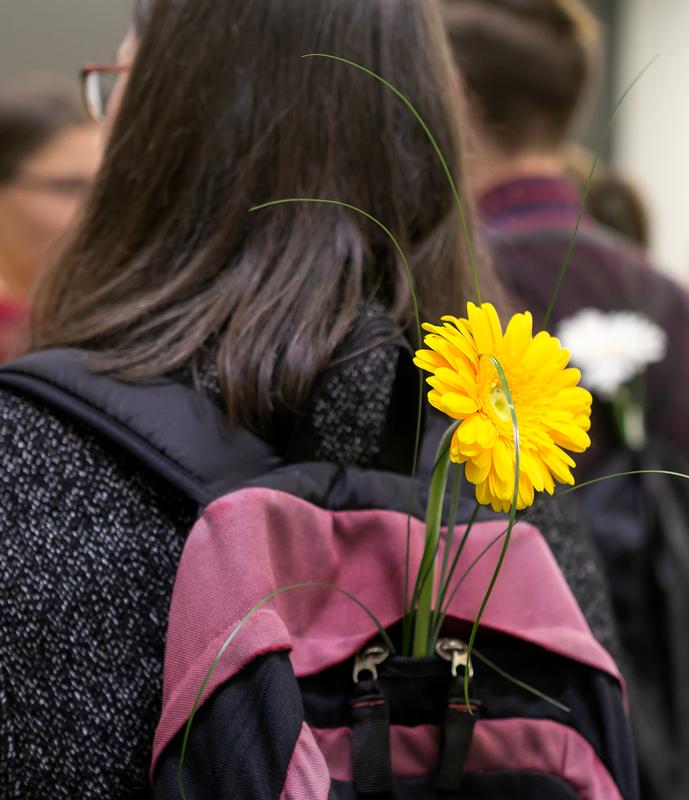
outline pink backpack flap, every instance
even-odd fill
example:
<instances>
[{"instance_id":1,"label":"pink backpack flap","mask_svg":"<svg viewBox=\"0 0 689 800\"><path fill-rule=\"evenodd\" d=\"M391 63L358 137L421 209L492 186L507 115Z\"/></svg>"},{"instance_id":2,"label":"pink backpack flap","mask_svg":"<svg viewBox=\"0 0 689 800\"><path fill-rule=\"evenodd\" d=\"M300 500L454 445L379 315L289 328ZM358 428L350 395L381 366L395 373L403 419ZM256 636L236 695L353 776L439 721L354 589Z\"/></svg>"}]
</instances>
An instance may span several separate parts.
<instances>
[{"instance_id":1,"label":"pink backpack flap","mask_svg":"<svg viewBox=\"0 0 689 800\"><path fill-rule=\"evenodd\" d=\"M157 797L177 797L177 774L185 728L197 696L217 652L235 634L207 682L191 730L184 763L187 797L209 796L311 798L352 797L401 791L405 797L431 797L428 786L460 782L471 798L503 796L608 800L637 798L635 770L624 705L622 682L613 658L595 640L540 531L526 523L516 524L504 567L478 633L472 690L473 715L465 706L449 664L441 658L406 660L386 651L374 621L348 596L322 585L282 592L246 618L263 598L286 587L311 582L341 587L372 611L385 629L395 630L402 617L407 517L399 512L383 510L330 511L280 490L256 487L239 490L211 503L192 531L179 566L170 613L165 662L163 709L154 744L151 774ZM475 617L499 555L500 541L471 570L451 604L447 626L454 642ZM504 520L476 523L461 560L464 570L505 528ZM568 706L568 712L510 683L499 671L504 670ZM423 547L423 523L411 519L411 562L418 565ZM374 673L357 687L352 678L353 667L363 665Z\"/></svg>"}]
</instances>

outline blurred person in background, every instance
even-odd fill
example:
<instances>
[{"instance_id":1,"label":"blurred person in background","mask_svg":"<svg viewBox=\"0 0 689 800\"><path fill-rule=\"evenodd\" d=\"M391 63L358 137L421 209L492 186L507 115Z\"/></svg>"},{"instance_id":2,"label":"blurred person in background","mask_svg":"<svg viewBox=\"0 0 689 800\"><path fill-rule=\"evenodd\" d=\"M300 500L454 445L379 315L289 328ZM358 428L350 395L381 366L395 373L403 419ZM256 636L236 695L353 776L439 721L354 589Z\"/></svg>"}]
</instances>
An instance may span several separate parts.
<instances>
[{"instance_id":1,"label":"blurred person in background","mask_svg":"<svg viewBox=\"0 0 689 800\"><path fill-rule=\"evenodd\" d=\"M54 257L77 212L82 199L99 166L101 146L98 128L88 120L78 99L60 84L47 79L36 79L0 88L0 361L20 348L30 292L39 273Z\"/></svg>"},{"instance_id":2,"label":"blurred person in background","mask_svg":"<svg viewBox=\"0 0 689 800\"><path fill-rule=\"evenodd\" d=\"M536 326L543 323L576 226L582 199L581 187L567 175L566 143L601 67L602 43L596 20L580 0L444 0L445 19L457 65L467 91L475 138L469 169L479 197L479 212L487 243L500 276L522 308L533 311ZM624 649L640 756L644 798L689 798L689 691L685 688L689 665L685 626L689 608L689 494L684 483L653 476L637 476L603 482L580 493L582 511L589 521L607 569ZM548 328L586 308L640 312L661 327L667 339L667 356L646 371L645 434L634 444L620 436L615 404L598 399L594 404L591 449L578 467L577 480L642 468L686 469L689 452L689 301L683 289L651 266L646 252L585 213ZM594 356L606 351L605 329L593 346Z\"/></svg>"},{"instance_id":3,"label":"blurred person in background","mask_svg":"<svg viewBox=\"0 0 689 800\"><path fill-rule=\"evenodd\" d=\"M472 153L468 158L472 181L479 197L479 208L484 234L499 275L520 305L533 311L536 323L543 321L576 224L582 197L581 188L568 175L567 141L600 67L600 40L596 20L579 0L444 0L446 21L455 57L469 97L469 112L476 131ZM585 215L549 327L584 307L640 311L661 325L668 334L668 358L649 370L649 395L648 422L654 433L673 443L684 457L689 459L689 428L684 421L689 408L689 371L676 365L689 363L689 300L681 287L651 267L647 253L622 239L589 215ZM606 438L612 426L599 426L597 441L581 461L580 477L590 476L589 468L605 450L615 447L616 437Z\"/></svg>"}]
</instances>

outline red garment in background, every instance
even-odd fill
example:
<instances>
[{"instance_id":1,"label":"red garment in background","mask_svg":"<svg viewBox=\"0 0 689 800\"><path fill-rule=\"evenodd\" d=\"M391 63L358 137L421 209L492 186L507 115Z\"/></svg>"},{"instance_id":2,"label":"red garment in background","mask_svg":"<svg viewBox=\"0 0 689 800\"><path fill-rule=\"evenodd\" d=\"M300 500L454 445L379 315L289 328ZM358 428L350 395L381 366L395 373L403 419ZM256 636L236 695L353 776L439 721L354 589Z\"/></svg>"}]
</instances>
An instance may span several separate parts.
<instances>
[{"instance_id":1,"label":"red garment in background","mask_svg":"<svg viewBox=\"0 0 689 800\"><path fill-rule=\"evenodd\" d=\"M0 297L0 362L4 362L21 353L27 329L28 317L28 311L25 303L14 299Z\"/></svg>"}]
</instances>

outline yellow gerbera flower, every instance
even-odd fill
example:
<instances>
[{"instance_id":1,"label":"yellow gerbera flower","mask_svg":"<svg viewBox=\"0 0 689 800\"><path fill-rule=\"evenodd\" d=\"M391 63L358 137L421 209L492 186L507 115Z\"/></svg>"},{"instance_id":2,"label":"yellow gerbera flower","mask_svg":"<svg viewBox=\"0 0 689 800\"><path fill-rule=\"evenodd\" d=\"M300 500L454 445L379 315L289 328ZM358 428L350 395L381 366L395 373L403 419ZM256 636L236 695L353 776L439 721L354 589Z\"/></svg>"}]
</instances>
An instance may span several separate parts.
<instances>
[{"instance_id":1,"label":"yellow gerbera flower","mask_svg":"<svg viewBox=\"0 0 689 800\"><path fill-rule=\"evenodd\" d=\"M466 463L466 478L476 485L476 498L482 504L489 504L497 511L509 511L513 499L515 468L514 429L508 401L490 355L495 357L502 367L515 405L520 440L520 469L517 507L522 510L533 503L535 491L553 493L555 483L575 484L571 470L576 464L565 451L583 452L590 446L589 431L592 398L589 392L578 386L580 370L567 367L570 355L556 338L543 331L533 336L530 312L513 315L504 333L494 306L488 303L478 306L468 302L467 318L443 317L443 326L424 324L426 349L416 352L415 364L433 375L427 379L431 388L428 398L432 405L452 418L462 421L452 439L450 457L454 463Z\"/></svg>"}]
</instances>

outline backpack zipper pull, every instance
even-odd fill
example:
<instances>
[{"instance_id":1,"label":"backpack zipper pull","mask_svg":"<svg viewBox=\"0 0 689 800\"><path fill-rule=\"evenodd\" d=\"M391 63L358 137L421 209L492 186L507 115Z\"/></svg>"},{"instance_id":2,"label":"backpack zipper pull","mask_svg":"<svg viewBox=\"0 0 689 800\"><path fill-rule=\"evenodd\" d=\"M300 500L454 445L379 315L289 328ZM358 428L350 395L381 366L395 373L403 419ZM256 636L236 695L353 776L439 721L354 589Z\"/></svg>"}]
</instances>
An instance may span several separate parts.
<instances>
[{"instance_id":1,"label":"backpack zipper pull","mask_svg":"<svg viewBox=\"0 0 689 800\"><path fill-rule=\"evenodd\" d=\"M382 643L374 643L364 648L357 654L354 665L353 674L353 679L354 683L358 683L360 674L367 671L371 676L371 680L377 680L378 676L377 666L383 663L389 657L390 653L389 649Z\"/></svg>"},{"instance_id":2,"label":"backpack zipper pull","mask_svg":"<svg viewBox=\"0 0 689 800\"><path fill-rule=\"evenodd\" d=\"M354 686L350 703L352 729L351 742L352 778L358 796L370 795L391 797L394 785L390 749L390 714L388 700L378 681L378 667L390 656L390 651L382 642L375 642L364 647L355 658L353 673Z\"/></svg>"},{"instance_id":3,"label":"backpack zipper pull","mask_svg":"<svg viewBox=\"0 0 689 800\"><path fill-rule=\"evenodd\" d=\"M468 658L468 646L462 641L458 639L445 638L437 641L436 648L436 653L443 659L451 663L451 673L453 678L457 678L460 665L466 671L468 668L469 678L473 678L473 667Z\"/></svg>"},{"instance_id":4,"label":"backpack zipper pull","mask_svg":"<svg viewBox=\"0 0 689 800\"><path fill-rule=\"evenodd\" d=\"M436 653L441 658L451 663L452 678L447 699L438 771L434 785L440 790L455 795L459 792L464 772L464 765L471 745L475 723L480 710L481 702L472 697L467 707L464 696L464 679L468 676L470 691L473 695L473 680L474 670L468 655L468 645L459 639L446 638L438 641L436 645Z\"/></svg>"}]
</instances>

